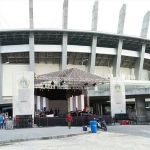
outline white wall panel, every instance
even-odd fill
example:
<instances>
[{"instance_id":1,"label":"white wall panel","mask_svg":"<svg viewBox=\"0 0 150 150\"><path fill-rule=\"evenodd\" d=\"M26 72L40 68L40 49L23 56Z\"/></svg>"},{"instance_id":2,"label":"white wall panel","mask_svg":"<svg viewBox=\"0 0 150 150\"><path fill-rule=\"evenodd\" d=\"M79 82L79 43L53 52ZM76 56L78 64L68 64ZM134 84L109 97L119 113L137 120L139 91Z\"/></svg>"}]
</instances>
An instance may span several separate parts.
<instances>
[{"instance_id":1,"label":"white wall panel","mask_svg":"<svg viewBox=\"0 0 150 150\"><path fill-rule=\"evenodd\" d=\"M84 65L76 65L68 64L67 67L67 69L74 68L81 69L79 70L87 71L89 69Z\"/></svg>"},{"instance_id":2,"label":"white wall panel","mask_svg":"<svg viewBox=\"0 0 150 150\"><path fill-rule=\"evenodd\" d=\"M105 54L116 55L116 49L114 48L110 48L100 47L96 47L96 53L99 54Z\"/></svg>"},{"instance_id":3,"label":"white wall panel","mask_svg":"<svg viewBox=\"0 0 150 150\"><path fill-rule=\"evenodd\" d=\"M144 58L146 59L150 59L150 54L146 53L145 52Z\"/></svg>"},{"instance_id":4,"label":"white wall panel","mask_svg":"<svg viewBox=\"0 0 150 150\"><path fill-rule=\"evenodd\" d=\"M143 69L142 74L142 80L148 80L149 79L148 70Z\"/></svg>"},{"instance_id":5,"label":"white wall panel","mask_svg":"<svg viewBox=\"0 0 150 150\"><path fill-rule=\"evenodd\" d=\"M67 52L76 52L80 53L78 52L83 53L91 53L91 47L89 46L83 46L71 45L67 45Z\"/></svg>"},{"instance_id":6,"label":"white wall panel","mask_svg":"<svg viewBox=\"0 0 150 150\"><path fill-rule=\"evenodd\" d=\"M131 71L132 72L130 68L120 68L120 74L131 75Z\"/></svg>"},{"instance_id":7,"label":"white wall panel","mask_svg":"<svg viewBox=\"0 0 150 150\"><path fill-rule=\"evenodd\" d=\"M53 64L55 65L51 64L35 64L35 74L37 75L49 73L57 71L59 71L59 64Z\"/></svg>"},{"instance_id":8,"label":"white wall panel","mask_svg":"<svg viewBox=\"0 0 150 150\"><path fill-rule=\"evenodd\" d=\"M35 45L35 52L62 52L62 45Z\"/></svg>"},{"instance_id":9,"label":"white wall panel","mask_svg":"<svg viewBox=\"0 0 150 150\"><path fill-rule=\"evenodd\" d=\"M29 50L29 45L27 44L25 45L13 45L5 46L1 46L1 52L3 53L7 53L20 52L28 52Z\"/></svg>"},{"instance_id":10,"label":"white wall panel","mask_svg":"<svg viewBox=\"0 0 150 150\"><path fill-rule=\"evenodd\" d=\"M12 89L13 89L12 85L13 81L13 71L29 71L29 65L12 65L6 64L8 65L3 65L3 95L2 93L3 97L8 96L6 97L11 96L13 95L12 91L13 93Z\"/></svg>"},{"instance_id":11,"label":"white wall panel","mask_svg":"<svg viewBox=\"0 0 150 150\"><path fill-rule=\"evenodd\" d=\"M136 57L139 57L139 52L135 51L127 50L122 49L122 56Z\"/></svg>"},{"instance_id":12,"label":"white wall panel","mask_svg":"<svg viewBox=\"0 0 150 150\"><path fill-rule=\"evenodd\" d=\"M95 66L95 72L94 73L102 77L103 77L107 74L112 74L112 67L100 66Z\"/></svg>"}]
</instances>

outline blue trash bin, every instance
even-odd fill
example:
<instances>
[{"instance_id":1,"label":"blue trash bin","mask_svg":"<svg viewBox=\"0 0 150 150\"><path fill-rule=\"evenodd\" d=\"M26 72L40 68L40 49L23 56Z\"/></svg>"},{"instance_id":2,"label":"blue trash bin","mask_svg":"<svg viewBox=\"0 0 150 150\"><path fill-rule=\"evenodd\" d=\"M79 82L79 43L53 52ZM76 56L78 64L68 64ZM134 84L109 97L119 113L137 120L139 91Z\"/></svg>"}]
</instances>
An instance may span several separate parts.
<instances>
[{"instance_id":1,"label":"blue trash bin","mask_svg":"<svg viewBox=\"0 0 150 150\"><path fill-rule=\"evenodd\" d=\"M95 121L90 121L90 125L91 131L92 133L96 133L97 131L97 122Z\"/></svg>"}]
</instances>

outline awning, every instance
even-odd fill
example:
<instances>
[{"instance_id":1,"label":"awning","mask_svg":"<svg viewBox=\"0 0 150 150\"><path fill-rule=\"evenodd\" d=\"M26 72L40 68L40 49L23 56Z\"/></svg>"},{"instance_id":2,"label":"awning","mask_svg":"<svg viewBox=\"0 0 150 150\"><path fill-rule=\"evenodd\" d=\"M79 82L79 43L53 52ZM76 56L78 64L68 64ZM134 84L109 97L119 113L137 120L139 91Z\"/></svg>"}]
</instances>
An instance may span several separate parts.
<instances>
[{"instance_id":1,"label":"awning","mask_svg":"<svg viewBox=\"0 0 150 150\"><path fill-rule=\"evenodd\" d=\"M8 110L13 108L11 107L6 107L2 108L2 110Z\"/></svg>"},{"instance_id":2,"label":"awning","mask_svg":"<svg viewBox=\"0 0 150 150\"><path fill-rule=\"evenodd\" d=\"M61 83L61 85L65 83L68 87L68 88L75 87L81 87L85 85L90 87L91 86L98 84L102 84L106 82L109 82L109 80L105 78L99 76L82 70L75 68L69 68L71 69L67 69L54 72L41 75L36 76L35 79L35 88L39 88L41 85L48 86L48 87L55 84L57 86L59 86L60 81Z\"/></svg>"}]
</instances>

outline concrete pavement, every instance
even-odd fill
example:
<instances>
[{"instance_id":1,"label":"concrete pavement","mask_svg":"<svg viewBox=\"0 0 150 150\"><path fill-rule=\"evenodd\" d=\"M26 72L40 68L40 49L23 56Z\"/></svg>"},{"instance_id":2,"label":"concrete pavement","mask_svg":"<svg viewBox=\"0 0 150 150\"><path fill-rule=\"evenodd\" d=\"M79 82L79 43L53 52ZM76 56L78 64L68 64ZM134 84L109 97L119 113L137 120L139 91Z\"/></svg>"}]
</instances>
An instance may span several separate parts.
<instances>
[{"instance_id":1,"label":"concrete pavement","mask_svg":"<svg viewBox=\"0 0 150 150\"><path fill-rule=\"evenodd\" d=\"M34 128L16 129L10 130L0 129L0 135L3 135L1 136L0 137L0 144L3 143L17 142L24 141L36 140L43 139L47 139L60 138L72 136L84 134L89 133L89 128L88 131L83 131L83 127L72 127L69 130L67 126L63 127L56 126L58 127L52 127L38 128Z\"/></svg>"}]
</instances>

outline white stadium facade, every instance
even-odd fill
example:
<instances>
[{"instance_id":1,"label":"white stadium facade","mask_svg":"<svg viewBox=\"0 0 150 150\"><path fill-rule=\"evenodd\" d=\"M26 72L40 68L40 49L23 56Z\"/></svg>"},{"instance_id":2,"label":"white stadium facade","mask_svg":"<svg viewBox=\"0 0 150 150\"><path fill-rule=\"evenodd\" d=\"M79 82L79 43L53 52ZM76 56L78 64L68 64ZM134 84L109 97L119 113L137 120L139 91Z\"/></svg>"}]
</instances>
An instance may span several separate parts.
<instances>
[{"instance_id":1,"label":"white stadium facade","mask_svg":"<svg viewBox=\"0 0 150 150\"><path fill-rule=\"evenodd\" d=\"M144 17L140 36L138 37L123 35L126 11L126 5L124 4L120 10L117 33L106 33L97 31L98 13L98 6L99 2L96 0L93 5L92 18L91 20L92 24L91 31L87 31L71 30L67 29L68 19L68 0L64 0L63 9L63 20L62 29L34 29L33 0L29 0L29 12L30 28L25 30L1 30L0 33L0 95L0 109L7 107L12 107L13 99L13 72L25 72L32 71L36 76L66 69L75 68L91 73L109 80L112 77L119 77L125 79L126 90L125 88L126 96L126 108L130 107L130 113L135 115L148 116L148 110L150 94L149 90L150 82L149 83L150 75L150 41L147 37L150 16L150 12L147 12ZM110 113L110 103L111 99L109 94L107 95L99 93L99 96L94 95L90 97L90 104L94 109L94 113L103 115ZM65 103L60 100L48 107L52 108L56 107L62 109L61 106ZM136 91L138 87L147 88L148 92L144 93ZM127 94L135 88L136 88L132 94ZM35 95L35 102L37 98Z\"/></svg>"}]
</instances>

